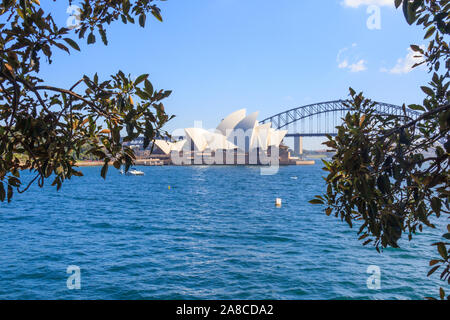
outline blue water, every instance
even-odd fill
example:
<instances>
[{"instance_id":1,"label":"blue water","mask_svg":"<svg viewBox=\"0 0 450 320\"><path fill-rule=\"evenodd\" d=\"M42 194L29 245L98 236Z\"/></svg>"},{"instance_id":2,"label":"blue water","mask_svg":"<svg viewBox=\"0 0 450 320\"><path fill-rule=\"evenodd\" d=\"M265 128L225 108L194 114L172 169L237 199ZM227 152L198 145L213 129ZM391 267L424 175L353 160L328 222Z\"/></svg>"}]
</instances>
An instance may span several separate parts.
<instances>
[{"instance_id":1,"label":"blue water","mask_svg":"<svg viewBox=\"0 0 450 320\"><path fill-rule=\"evenodd\" d=\"M326 216L318 206L310 205L307 201L324 191L321 165L298 167L282 167L277 175L263 177L257 167L140 167L147 174L143 177L123 176L111 168L106 181L100 178L100 167L82 169L85 175L65 183L59 193L51 186L40 189L36 187L21 195L15 194L12 204L0 203L0 299L417 299L436 294L440 283L438 277L426 278L429 259L436 255L429 244L439 239L440 231L428 230L417 236L413 242L401 241L402 249L389 249L378 255L373 247L364 247L357 240L356 232L338 219ZM78 265L81 269L81 290L69 290L66 285L68 265ZM368 265L378 265L381 271L381 290L367 289ZM275 208L274 202L276 197L283 198L283 207Z\"/></svg>"}]
</instances>

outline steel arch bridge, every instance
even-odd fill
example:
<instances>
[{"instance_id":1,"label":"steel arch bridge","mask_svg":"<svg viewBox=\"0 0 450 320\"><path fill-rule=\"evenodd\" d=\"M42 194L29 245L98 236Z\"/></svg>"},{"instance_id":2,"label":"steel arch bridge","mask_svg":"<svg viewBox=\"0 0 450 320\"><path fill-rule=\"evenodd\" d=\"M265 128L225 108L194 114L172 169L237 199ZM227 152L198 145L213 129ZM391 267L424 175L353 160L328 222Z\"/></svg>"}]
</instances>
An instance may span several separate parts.
<instances>
[{"instance_id":1,"label":"steel arch bridge","mask_svg":"<svg viewBox=\"0 0 450 320\"><path fill-rule=\"evenodd\" d=\"M273 128L287 130L288 132L287 137L301 138L295 140L295 153L302 154L302 137L318 137L327 135L336 136L337 132L336 126L342 124L342 119L348 111L352 111L345 104L348 100L336 100L306 105L276 114L261 121L261 124L271 122ZM400 116L405 117L404 112L402 107L390 104L380 102L376 102L376 109L379 114ZM417 111L406 109L406 116L415 119L422 114Z\"/></svg>"},{"instance_id":2,"label":"steel arch bridge","mask_svg":"<svg viewBox=\"0 0 450 320\"><path fill-rule=\"evenodd\" d=\"M261 124L272 122L272 128L288 130L288 136L324 136L328 134L332 135L336 135L336 131L335 127L341 122L341 118L351 109L345 106L346 100L336 100L311 104L288 110L269 117L261 121ZM402 107L386 103L376 102L376 108L379 114L392 115L403 117L404 113ZM415 120L421 113L417 111L406 109L407 116ZM300 123L300 127L295 125Z\"/></svg>"}]
</instances>

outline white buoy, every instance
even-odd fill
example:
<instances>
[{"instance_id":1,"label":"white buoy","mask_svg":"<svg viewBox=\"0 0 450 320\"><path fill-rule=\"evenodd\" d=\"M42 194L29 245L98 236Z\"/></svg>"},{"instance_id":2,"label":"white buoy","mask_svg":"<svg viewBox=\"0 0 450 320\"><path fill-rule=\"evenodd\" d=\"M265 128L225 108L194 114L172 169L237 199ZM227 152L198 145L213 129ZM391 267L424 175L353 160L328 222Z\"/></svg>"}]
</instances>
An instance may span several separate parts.
<instances>
[{"instance_id":1,"label":"white buoy","mask_svg":"<svg viewBox=\"0 0 450 320\"><path fill-rule=\"evenodd\" d=\"M282 199L280 198L276 198L275 204L277 207L281 207L282 205Z\"/></svg>"}]
</instances>

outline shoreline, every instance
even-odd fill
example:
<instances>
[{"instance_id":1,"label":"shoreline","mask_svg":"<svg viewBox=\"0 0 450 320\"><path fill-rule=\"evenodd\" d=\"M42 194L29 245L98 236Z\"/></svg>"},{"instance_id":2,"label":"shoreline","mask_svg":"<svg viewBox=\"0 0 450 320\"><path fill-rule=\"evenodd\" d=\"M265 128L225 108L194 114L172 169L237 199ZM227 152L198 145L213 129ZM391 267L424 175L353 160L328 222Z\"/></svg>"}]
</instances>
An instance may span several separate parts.
<instances>
[{"instance_id":1,"label":"shoreline","mask_svg":"<svg viewBox=\"0 0 450 320\"><path fill-rule=\"evenodd\" d=\"M159 165L154 164L150 165L146 164L150 160L137 160L134 166L205 166L205 164L196 164L184 165L162 164L157 164ZM103 166L105 162L101 161L77 161L75 166L82 167L90 167ZM312 165L316 164L314 160L301 160L291 164L286 164L280 163L279 166L291 166ZM231 165L223 164L219 165L215 164L209 164L212 166L262 166L264 165L246 164L229 164ZM108 165L112 165L111 161Z\"/></svg>"},{"instance_id":2,"label":"shoreline","mask_svg":"<svg viewBox=\"0 0 450 320\"><path fill-rule=\"evenodd\" d=\"M104 162L102 161L76 161L75 165L79 167L88 167L99 166L103 166Z\"/></svg>"}]
</instances>

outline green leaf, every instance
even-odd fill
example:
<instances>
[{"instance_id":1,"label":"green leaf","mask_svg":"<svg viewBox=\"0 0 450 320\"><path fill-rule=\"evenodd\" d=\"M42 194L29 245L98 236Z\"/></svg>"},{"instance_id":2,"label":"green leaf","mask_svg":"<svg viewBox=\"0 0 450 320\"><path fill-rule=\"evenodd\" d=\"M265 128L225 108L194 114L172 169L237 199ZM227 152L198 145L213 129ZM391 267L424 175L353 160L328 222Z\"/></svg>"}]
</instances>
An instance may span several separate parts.
<instances>
[{"instance_id":1,"label":"green leaf","mask_svg":"<svg viewBox=\"0 0 450 320\"><path fill-rule=\"evenodd\" d=\"M5 199L6 195L4 187L3 182L0 181L0 202L3 202Z\"/></svg>"},{"instance_id":2,"label":"green leaf","mask_svg":"<svg viewBox=\"0 0 450 320\"><path fill-rule=\"evenodd\" d=\"M108 42L105 30L104 29L100 29L99 32L101 36L102 42L105 44L103 45L108 45Z\"/></svg>"},{"instance_id":3,"label":"green leaf","mask_svg":"<svg viewBox=\"0 0 450 320\"><path fill-rule=\"evenodd\" d=\"M162 16L161 15L158 9L152 8L152 11L151 12L153 15L154 16L161 22L163 22Z\"/></svg>"},{"instance_id":4,"label":"green leaf","mask_svg":"<svg viewBox=\"0 0 450 320\"><path fill-rule=\"evenodd\" d=\"M55 43L56 46L61 49L65 51L70 54L70 52L68 48L67 47L60 43Z\"/></svg>"},{"instance_id":5,"label":"green leaf","mask_svg":"<svg viewBox=\"0 0 450 320\"><path fill-rule=\"evenodd\" d=\"M424 86L421 86L422 91L429 96L434 96L434 93L432 89L428 87Z\"/></svg>"},{"instance_id":6,"label":"green leaf","mask_svg":"<svg viewBox=\"0 0 450 320\"><path fill-rule=\"evenodd\" d=\"M96 39L94 34L91 32L88 36L87 42L88 44L92 44L95 43Z\"/></svg>"},{"instance_id":7,"label":"green leaf","mask_svg":"<svg viewBox=\"0 0 450 320\"><path fill-rule=\"evenodd\" d=\"M410 45L410 46L413 51L423 53L423 50L417 45Z\"/></svg>"},{"instance_id":8,"label":"green leaf","mask_svg":"<svg viewBox=\"0 0 450 320\"><path fill-rule=\"evenodd\" d=\"M442 258L447 259L448 257L448 255L446 247L444 243L438 243L437 245L438 251Z\"/></svg>"},{"instance_id":9,"label":"green leaf","mask_svg":"<svg viewBox=\"0 0 450 320\"><path fill-rule=\"evenodd\" d=\"M145 90L146 93L151 97L153 94L154 90L153 86L150 81L146 79L144 84Z\"/></svg>"},{"instance_id":10,"label":"green leaf","mask_svg":"<svg viewBox=\"0 0 450 320\"><path fill-rule=\"evenodd\" d=\"M69 38L64 38L63 40L67 43L74 49L78 51L80 51L80 49L77 43L73 40Z\"/></svg>"},{"instance_id":11,"label":"green leaf","mask_svg":"<svg viewBox=\"0 0 450 320\"><path fill-rule=\"evenodd\" d=\"M114 160L113 166L117 169L119 170L121 166L121 165L120 161L116 160L115 162Z\"/></svg>"},{"instance_id":12,"label":"green leaf","mask_svg":"<svg viewBox=\"0 0 450 320\"><path fill-rule=\"evenodd\" d=\"M433 75L432 79L435 84L438 84L439 83L439 79L440 79L437 73L435 72Z\"/></svg>"},{"instance_id":13,"label":"green leaf","mask_svg":"<svg viewBox=\"0 0 450 320\"><path fill-rule=\"evenodd\" d=\"M117 126L112 129L112 137L114 141L116 144L120 144L120 127Z\"/></svg>"},{"instance_id":14,"label":"green leaf","mask_svg":"<svg viewBox=\"0 0 450 320\"><path fill-rule=\"evenodd\" d=\"M440 265L434 267L428 272L427 277L431 276L438 268L439 270Z\"/></svg>"},{"instance_id":15,"label":"green leaf","mask_svg":"<svg viewBox=\"0 0 450 320\"><path fill-rule=\"evenodd\" d=\"M412 2L411 4L409 1L410 0L405 0L404 2L403 0L403 12L406 20L409 25L412 25L416 19L416 12L413 8Z\"/></svg>"},{"instance_id":16,"label":"green leaf","mask_svg":"<svg viewBox=\"0 0 450 320\"><path fill-rule=\"evenodd\" d=\"M318 199L312 199L314 200L310 200L309 203L312 204L324 204L324 202L322 200Z\"/></svg>"},{"instance_id":17,"label":"green leaf","mask_svg":"<svg viewBox=\"0 0 450 320\"><path fill-rule=\"evenodd\" d=\"M427 39L433 35L436 29L434 26L431 26L427 31L424 37L424 39Z\"/></svg>"},{"instance_id":18,"label":"green leaf","mask_svg":"<svg viewBox=\"0 0 450 320\"><path fill-rule=\"evenodd\" d=\"M390 181L388 176L386 175L382 175L377 178L377 185L380 191L384 194L388 193L390 189Z\"/></svg>"},{"instance_id":19,"label":"green leaf","mask_svg":"<svg viewBox=\"0 0 450 320\"><path fill-rule=\"evenodd\" d=\"M13 195L13 191L12 186L8 185L7 190L7 201L10 202L12 198Z\"/></svg>"},{"instance_id":20,"label":"green leaf","mask_svg":"<svg viewBox=\"0 0 450 320\"><path fill-rule=\"evenodd\" d=\"M442 261L440 260L431 260L429 263L430 266L433 266Z\"/></svg>"},{"instance_id":21,"label":"green leaf","mask_svg":"<svg viewBox=\"0 0 450 320\"><path fill-rule=\"evenodd\" d=\"M143 74L138 77L136 79L134 83L135 87L136 86L140 83L148 78L149 74Z\"/></svg>"},{"instance_id":22,"label":"green leaf","mask_svg":"<svg viewBox=\"0 0 450 320\"><path fill-rule=\"evenodd\" d=\"M105 162L101 170L101 177L104 179L106 179L106 175L108 170L108 161L105 161Z\"/></svg>"},{"instance_id":23,"label":"green leaf","mask_svg":"<svg viewBox=\"0 0 450 320\"><path fill-rule=\"evenodd\" d=\"M431 206L433 210L436 214L440 214L442 204L440 199L436 197L433 197L431 200Z\"/></svg>"},{"instance_id":24,"label":"green leaf","mask_svg":"<svg viewBox=\"0 0 450 320\"><path fill-rule=\"evenodd\" d=\"M413 110L426 111L424 107L416 104L410 104L412 105L408 105L408 108Z\"/></svg>"},{"instance_id":25,"label":"green leaf","mask_svg":"<svg viewBox=\"0 0 450 320\"><path fill-rule=\"evenodd\" d=\"M141 14L139 17L139 23L141 27L145 27L146 17L146 15L145 14Z\"/></svg>"},{"instance_id":26,"label":"green leaf","mask_svg":"<svg viewBox=\"0 0 450 320\"><path fill-rule=\"evenodd\" d=\"M398 8L400 8L398 7L402 4L402 0L395 0L395 7Z\"/></svg>"}]
</instances>

